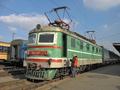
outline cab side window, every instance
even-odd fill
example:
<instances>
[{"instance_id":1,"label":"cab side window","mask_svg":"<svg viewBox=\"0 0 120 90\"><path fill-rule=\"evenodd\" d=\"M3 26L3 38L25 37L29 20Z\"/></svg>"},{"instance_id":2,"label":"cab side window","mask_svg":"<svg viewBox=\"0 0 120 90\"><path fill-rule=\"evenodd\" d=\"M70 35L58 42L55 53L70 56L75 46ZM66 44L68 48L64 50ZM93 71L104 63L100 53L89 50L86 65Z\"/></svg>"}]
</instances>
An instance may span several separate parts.
<instances>
[{"instance_id":1,"label":"cab side window","mask_svg":"<svg viewBox=\"0 0 120 90\"><path fill-rule=\"evenodd\" d=\"M90 45L88 44L86 45L88 52L90 49Z\"/></svg>"},{"instance_id":2,"label":"cab side window","mask_svg":"<svg viewBox=\"0 0 120 90\"><path fill-rule=\"evenodd\" d=\"M83 42L80 42L80 49L83 49Z\"/></svg>"},{"instance_id":3,"label":"cab side window","mask_svg":"<svg viewBox=\"0 0 120 90\"><path fill-rule=\"evenodd\" d=\"M75 39L71 38L71 47L75 47Z\"/></svg>"},{"instance_id":4,"label":"cab side window","mask_svg":"<svg viewBox=\"0 0 120 90\"><path fill-rule=\"evenodd\" d=\"M96 53L98 53L98 48L96 48Z\"/></svg>"},{"instance_id":5,"label":"cab side window","mask_svg":"<svg viewBox=\"0 0 120 90\"><path fill-rule=\"evenodd\" d=\"M99 53L101 53L101 50L99 48Z\"/></svg>"},{"instance_id":6,"label":"cab side window","mask_svg":"<svg viewBox=\"0 0 120 90\"><path fill-rule=\"evenodd\" d=\"M92 52L94 52L94 47L92 47Z\"/></svg>"}]
</instances>

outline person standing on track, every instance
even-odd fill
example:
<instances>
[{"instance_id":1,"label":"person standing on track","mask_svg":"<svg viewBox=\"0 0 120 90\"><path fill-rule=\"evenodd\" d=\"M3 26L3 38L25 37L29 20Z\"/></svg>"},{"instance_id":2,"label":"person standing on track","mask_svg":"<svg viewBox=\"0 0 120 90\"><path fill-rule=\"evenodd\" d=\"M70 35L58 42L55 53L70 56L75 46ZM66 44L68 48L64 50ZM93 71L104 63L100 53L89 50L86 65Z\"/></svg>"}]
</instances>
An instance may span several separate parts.
<instances>
[{"instance_id":1,"label":"person standing on track","mask_svg":"<svg viewBox=\"0 0 120 90\"><path fill-rule=\"evenodd\" d=\"M73 55L73 59L70 59L71 63L72 76L72 77L76 77L76 70L78 59L76 55L74 53Z\"/></svg>"}]
</instances>

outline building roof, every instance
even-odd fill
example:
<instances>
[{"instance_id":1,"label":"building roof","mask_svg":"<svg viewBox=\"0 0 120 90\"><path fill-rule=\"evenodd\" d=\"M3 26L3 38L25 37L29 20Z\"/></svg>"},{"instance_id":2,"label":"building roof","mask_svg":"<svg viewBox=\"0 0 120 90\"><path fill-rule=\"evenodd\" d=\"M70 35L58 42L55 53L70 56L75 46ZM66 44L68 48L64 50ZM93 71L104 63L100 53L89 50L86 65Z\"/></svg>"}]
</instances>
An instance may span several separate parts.
<instances>
[{"instance_id":1,"label":"building roof","mask_svg":"<svg viewBox=\"0 0 120 90\"><path fill-rule=\"evenodd\" d=\"M113 45L120 54L120 43L113 43Z\"/></svg>"}]
</instances>

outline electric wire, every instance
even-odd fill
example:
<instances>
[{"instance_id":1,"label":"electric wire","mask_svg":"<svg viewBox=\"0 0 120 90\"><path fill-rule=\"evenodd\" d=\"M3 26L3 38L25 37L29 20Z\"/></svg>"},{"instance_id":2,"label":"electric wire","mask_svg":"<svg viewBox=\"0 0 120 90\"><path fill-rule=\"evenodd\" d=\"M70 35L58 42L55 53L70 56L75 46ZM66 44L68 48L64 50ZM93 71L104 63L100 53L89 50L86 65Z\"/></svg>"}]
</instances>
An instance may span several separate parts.
<instances>
[{"instance_id":1,"label":"electric wire","mask_svg":"<svg viewBox=\"0 0 120 90\"><path fill-rule=\"evenodd\" d=\"M17 14L21 14L17 12L4 6L2 5L0 5L2 7L13 12ZM31 19L27 17L26 16L27 19L34 23L34 22L39 23L38 21Z\"/></svg>"},{"instance_id":2,"label":"electric wire","mask_svg":"<svg viewBox=\"0 0 120 90\"><path fill-rule=\"evenodd\" d=\"M51 0L52 2L58 6L60 6L52 0Z\"/></svg>"},{"instance_id":3,"label":"electric wire","mask_svg":"<svg viewBox=\"0 0 120 90\"><path fill-rule=\"evenodd\" d=\"M29 0L30 2L39 8L45 12L47 11L35 3L30 0ZM51 15L51 16L57 18L53 15Z\"/></svg>"},{"instance_id":4,"label":"electric wire","mask_svg":"<svg viewBox=\"0 0 120 90\"><path fill-rule=\"evenodd\" d=\"M73 1L74 0L71 0L73 3L78 9L89 21L96 29L97 31L103 35L92 22L83 12Z\"/></svg>"},{"instance_id":5,"label":"electric wire","mask_svg":"<svg viewBox=\"0 0 120 90\"><path fill-rule=\"evenodd\" d=\"M41 8L41 7L30 0L29 0L30 2L34 4L34 5L38 7L44 11L47 11L45 9ZM84 25L89 31L89 28L88 28L83 24L74 17L71 15L73 18L81 24ZM52 2L58 6L60 6L52 0L51 0ZM84 29L79 26L83 31ZM56 16L51 15L54 17Z\"/></svg>"},{"instance_id":6,"label":"electric wire","mask_svg":"<svg viewBox=\"0 0 120 90\"><path fill-rule=\"evenodd\" d=\"M11 33L6 33L2 31L0 31L0 35L2 32L2 34L10 36L11 35L12 37L12 33L10 34ZM12 40L4 39L2 40L0 40L1 41L5 40L10 41ZM21 35L19 36L24 36L22 38L25 36ZM18 33L17 35L19 35ZM16 36L16 33L15 34ZM9 37L9 39L10 39L10 38ZM11 39L12 39L12 38L11 37Z\"/></svg>"},{"instance_id":7,"label":"electric wire","mask_svg":"<svg viewBox=\"0 0 120 90\"><path fill-rule=\"evenodd\" d=\"M0 22L1 23L9 26L12 26L13 27L13 25L6 23L5 22L3 23L3 22ZM29 29L26 29L27 28L21 27L23 29L27 31L30 31ZM15 26L14 26L15 27Z\"/></svg>"},{"instance_id":8,"label":"electric wire","mask_svg":"<svg viewBox=\"0 0 120 90\"><path fill-rule=\"evenodd\" d=\"M3 31L2 29L2 32L12 33L14 33L6 30ZM17 33L14 34L25 37L28 37ZM1 31L1 30L0 29L0 31Z\"/></svg>"},{"instance_id":9,"label":"electric wire","mask_svg":"<svg viewBox=\"0 0 120 90\"><path fill-rule=\"evenodd\" d=\"M91 23L95 28L99 31L95 26L90 20L81 10L75 3L71 0L73 3L81 12ZM0 5L1 7L13 12L17 14L21 14L17 12L4 6ZM83 24L73 16L70 14L72 18L73 18L85 27L89 30L91 30ZM120 33L119 33L112 35L101 38L100 38L96 40L108 38L116 35L120 34ZM35 5L40 8L44 11L46 10L42 8L41 7L30 0L29 1ZM60 6L52 0L51 0L52 2L58 6ZM5 23L3 23L11 26L12 26L12 25ZM23 27L23 29L27 30L27 31L29 30ZM21 35L19 34L15 33L18 35ZM34 20L33 20L33 21L37 22ZM84 30L83 27L82 29ZM21 36L23 36L22 34ZM101 33L101 32L100 31L100 33ZM26 37L26 36L25 35L25 37Z\"/></svg>"},{"instance_id":10,"label":"electric wire","mask_svg":"<svg viewBox=\"0 0 120 90\"><path fill-rule=\"evenodd\" d=\"M70 13L70 16L76 20L78 22L89 30L91 30L83 24L72 15ZM51 0L52 2L58 6L60 6L52 0ZM88 30L85 30L79 26L82 30L86 31Z\"/></svg>"},{"instance_id":11,"label":"electric wire","mask_svg":"<svg viewBox=\"0 0 120 90\"><path fill-rule=\"evenodd\" d=\"M70 13L70 16L80 23L82 25L89 30L90 30L88 27L83 24L72 15ZM83 16L84 14L86 18L92 23L95 28L96 28L94 24L90 21L84 13L78 8L83 14ZM58 4L51 0L52 2L58 6L60 6ZM76 6L76 7L78 6L74 3ZM87 31L86 29L85 31ZM71 1L72 1L73 0L71 0ZM100 38L99 37L99 39L100 39Z\"/></svg>"},{"instance_id":12,"label":"electric wire","mask_svg":"<svg viewBox=\"0 0 120 90\"><path fill-rule=\"evenodd\" d=\"M100 39L103 39L112 37L116 35L119 35L120 33L116 33L116 34L111 35L101 38ZM99 40L99 39L98 39L98 40Z\"/></svg>"},{"instance_id":13,"label":"electric wire","mask_svg":"<svg viewBox=\"0 0 120 90\"><path fill-rule=\"evenodd\" d=\"M42 10L45 11L45 9L41 8L41 7L30 0L29 0L30 2L38 7Z\"/></svg>"}]
</instances>

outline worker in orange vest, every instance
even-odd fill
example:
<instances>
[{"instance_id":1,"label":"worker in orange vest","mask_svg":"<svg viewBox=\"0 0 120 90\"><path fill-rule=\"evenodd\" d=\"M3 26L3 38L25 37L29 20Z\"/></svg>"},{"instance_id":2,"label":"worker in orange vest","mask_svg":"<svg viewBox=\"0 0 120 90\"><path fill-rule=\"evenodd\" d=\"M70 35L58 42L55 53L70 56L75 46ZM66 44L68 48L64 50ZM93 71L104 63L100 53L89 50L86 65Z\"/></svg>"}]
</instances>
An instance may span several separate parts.
<instances>
[{"instance_id":1,"label":"worker in orange vest","mask_svg":"<svg viewBox=\"0 0 120 90\"><path fill-rule=\"evenodd\" d=\"M71 63L72 76L72 77L76 77L76 70L78 59L76 55L74 53L73 55L73 59L70 59Z\"/></svg>"}]
</instances>

